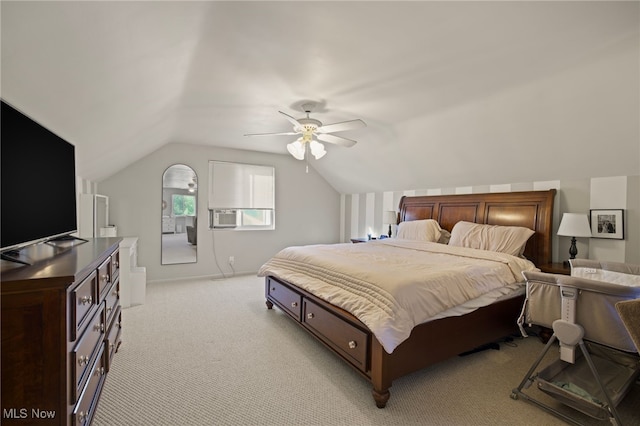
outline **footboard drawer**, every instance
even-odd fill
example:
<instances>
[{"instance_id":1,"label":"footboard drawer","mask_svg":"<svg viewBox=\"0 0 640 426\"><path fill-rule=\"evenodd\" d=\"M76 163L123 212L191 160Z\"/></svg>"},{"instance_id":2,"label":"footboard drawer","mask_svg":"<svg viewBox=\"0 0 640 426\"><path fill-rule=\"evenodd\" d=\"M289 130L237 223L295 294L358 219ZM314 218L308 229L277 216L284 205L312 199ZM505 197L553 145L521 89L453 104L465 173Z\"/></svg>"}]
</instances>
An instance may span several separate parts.
<instances>
[{"instance_id":1,"label":"footboard drawer","mask_svg":"<svg viewBox=\"0 0 640 426\"><path fill-rule=\"evenodd\" d=\"M369 368L367 364L369 349L369 341L368 334L364 331L352 324L323 308L317 304L305 298L303 302L303 316L302 321L304 325L324 342L340 354L344 358L363 372L367 372Z\"/></svg>"},{"instance_id":2,"label":"footboard drawer","mask_svg":"<svg viewBox=\"0 0 640 426\"><path fill-rule=\"evenodd\" d=\"M273 301L274 303L300 321L301 316L302 296L285 285L271 278L269 278L267 282L266 293L267 291L267 297Z\"/></svg>"}]
</instances>

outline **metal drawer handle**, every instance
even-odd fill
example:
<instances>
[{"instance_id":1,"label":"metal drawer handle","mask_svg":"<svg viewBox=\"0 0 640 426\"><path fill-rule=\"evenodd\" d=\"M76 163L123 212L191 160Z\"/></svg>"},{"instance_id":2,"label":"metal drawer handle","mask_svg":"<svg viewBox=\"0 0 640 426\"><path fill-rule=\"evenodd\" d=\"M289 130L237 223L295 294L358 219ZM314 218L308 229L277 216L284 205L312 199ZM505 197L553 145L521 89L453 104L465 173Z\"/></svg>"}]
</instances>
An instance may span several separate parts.
<instances>
[{"instance_id":1,"label":"metal drawer handle","mask_svg":"<svg viewBox=\"0 0 640 426\"><path fill-rule=\"evenodd\" d=\"M118 290L114 290L112 293L113 296L117 296L119 295L119 291Z\"/></svg>"},{"instance_id":2,"label":"metal drawer handle","mask_svg":"<svg viewBox=\"0 0 640 426\"><path fill-rule=\"evenodd\" d=\"M308 319L312 319L316 316L312 313L308 313L307 316Z\"/></svg>"},{"instance_id":3,"label":"metal drawer handle","mask_svg":"<svg viewBox=\"0 0 640 426\"><path fill-rule=\"evenodd\" d=\"M82 424L83 423L84 423L87 417L87 413L83 412L85 411L81 411L77 413L78 419L78 423Z\"/></svg>"},{"instance_id":4,"label":"metal drawer handle","mask_svg":"<svg viewBox=\"0 0 640 426\"><path fill-rule=\"evenodd\" d=\"M109 282L109 274L106 274L102 275L102 278L104 282Z\"/></svg>"},{"instance_id":5,"label":"metal drawer handle","mask_svg":"<svg viewBox=\"0 0 640 426\"><path fill-rule=\"evenodd\" d=\"M119 263L118 261L114 261L113 264L115 268L118 268L119 267Z\"/></svg>"},{"instance_id":6,"label":"metal drawer handle","mask_svg":"<svg viewBox=\"0 0 640 426\"><path fill-rule=\"evenodd\" d=\"M104 332L104 324L102 323L94 325L94 329L95 331Z\"/></svg>"},{"instance_id":7,"label":"metal drawer handle","mask_svg":"<svg viewBox=\"0 0 640 426\"><path fill-rule=\"evenodd\" d=\"M292 302L291 305L293 308L297 307L298 305L298 303L296 302Z\"/></svg>"},{"instance_id":8,"label":"metal drawer handle","mask_svg":"<svg viewBox=\"0 0 640 426\"><path fill-rule=\"evenodd\" d=\"M108 307L106 310L107 313L110 313L113 309L113 307Z\"/></svg>"},{"instance_id":9,"label":"metal drawer handle","mask_svg":"<svg viewBox=\"0 0 640 426\"><path fill-rule=\"evenodd\" d=\"M273 292L277 289L274 287L272 287L271 290Z\"/></svg>"},{"instance_id":10,"label":"metal drawer handle","mask_svg":"<svg viewBox=\"0 0 640 426\"><path fill-rule=\"evenodd\" d=\"M95 374L96 376L100 376L105 374L105 372L103 371L105 371L104 367L99 367L101 368L96 369Z\"/></svg>"},{"instance_id":11,"label":"metal drawer handle","mask_svg":"<svg viewBox=\"0 0 640 426\"><path fill-rule=\"evenodd\" d=\"M350 349L355 349L357 346L357 342L356 342L352 340L352 341L347 342Z\"/></svg>"},{"instance_id":12,"label":"metal drawer handle","mask_svg":"<svg viewBox=\"0 0 640 426\"><path fill-rule=\"evenodd\" d=\"M85 296L81 298L80 301L83 304L81 305L92 304L93 302L93 300L91 296Z\"/></svg>"},{"instance_id":13,"label":"metal drawer handle","mask_svg":"<svg viewBox=\"0 0 640 426\"><path fill-rule=\"evenodd\" d=\"M78 364L81 366L84 366L88 364L89 358L88 356L79 356L78 360Z\"/></svg>"}]
</instances>

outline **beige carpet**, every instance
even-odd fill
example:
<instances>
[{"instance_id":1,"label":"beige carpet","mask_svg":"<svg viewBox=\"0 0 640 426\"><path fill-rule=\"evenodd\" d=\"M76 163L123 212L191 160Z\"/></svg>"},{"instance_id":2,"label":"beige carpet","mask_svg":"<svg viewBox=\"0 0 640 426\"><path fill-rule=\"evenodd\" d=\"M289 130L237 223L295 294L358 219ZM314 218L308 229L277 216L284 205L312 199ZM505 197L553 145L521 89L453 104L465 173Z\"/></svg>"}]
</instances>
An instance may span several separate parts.
<instances>
[{"instance_id":1,"label":"beige carpet","mask_svg":"<svg viewBox=\"0 0 640 426\"><path fill-rule=\"evenodd\" d=\"M123 310L123 343L113 362L94 421L94 425L464 425L561 425L565 423L529 403L510 399L511 390L518 385L544 345L536 338L518 339L512 344L501 344L501 350L488 350L464 357L457 357L395 381L391 390L391 397L386 409L376 409L368 383L278 310L267 310L264 301L263 279L252 276L240 276L224 280L201 280L154 283L148 284L146 304ZM626 426L640 424L640 386L634 385L629 395L618 407ZM586 425L607 425L562 406Z\"/></svg>"}]
</instances>

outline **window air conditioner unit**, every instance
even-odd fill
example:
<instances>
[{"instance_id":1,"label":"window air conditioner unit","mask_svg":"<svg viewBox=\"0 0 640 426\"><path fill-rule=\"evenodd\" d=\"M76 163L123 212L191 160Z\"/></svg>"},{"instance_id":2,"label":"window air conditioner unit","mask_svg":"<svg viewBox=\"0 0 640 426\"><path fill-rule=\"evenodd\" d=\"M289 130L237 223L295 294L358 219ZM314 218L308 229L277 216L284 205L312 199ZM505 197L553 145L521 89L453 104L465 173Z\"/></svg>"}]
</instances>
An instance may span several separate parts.
<instances>
[{"instance_id":1,"label":"window air conditioner unit","mask_svg":"<svg viewBox=\"0 0 640 426\"><path fill-rule=\"evenodd\" d=\"M213 227L216 228L233 228L237 226L237 210L214 210L214 214Z\"/></svg>"}]
</instances>

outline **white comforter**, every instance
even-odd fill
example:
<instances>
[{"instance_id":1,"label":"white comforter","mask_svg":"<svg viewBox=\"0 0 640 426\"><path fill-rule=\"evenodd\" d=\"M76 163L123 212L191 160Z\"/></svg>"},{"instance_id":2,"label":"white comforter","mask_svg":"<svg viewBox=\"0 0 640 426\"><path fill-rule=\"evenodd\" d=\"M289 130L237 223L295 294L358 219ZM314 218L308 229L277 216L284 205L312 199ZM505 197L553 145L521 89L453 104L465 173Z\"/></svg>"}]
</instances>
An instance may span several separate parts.
<instances>
[{"instance_id":1,"label":"white comforter","mask_svg":"<svg viewBox=\"0 0 640 426\"><path fill-rule=\"evenodd\" d=\"M260 268L258 276L271 275L293 284L353 314L370 329L388 353L392 353L397 346L408 338L414 326L427 321L442 312L476 298L490 291L522 280L521 271L537 269L530 261L506 254L426 242L396 239L388 239L358 244L339 244L290 247L282 250Z\"/></svg>"}]
</instances>

